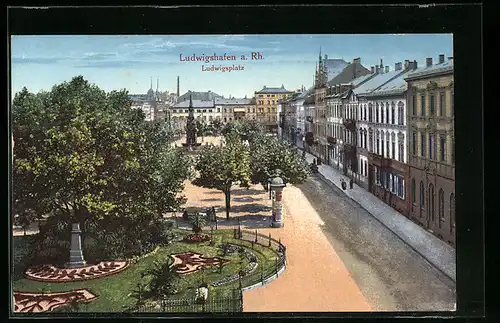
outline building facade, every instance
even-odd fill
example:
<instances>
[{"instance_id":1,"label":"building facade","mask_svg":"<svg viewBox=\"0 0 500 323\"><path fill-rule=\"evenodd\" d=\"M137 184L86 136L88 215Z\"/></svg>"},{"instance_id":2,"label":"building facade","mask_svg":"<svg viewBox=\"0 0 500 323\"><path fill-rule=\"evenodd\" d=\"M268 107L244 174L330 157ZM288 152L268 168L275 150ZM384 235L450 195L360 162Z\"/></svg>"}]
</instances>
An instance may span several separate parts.
<instances>
[{"instance_id":1,"label":"building facade","mask_svg":"<svg viewBox=\"0 0 500 323\"><path fill-rule=\"evenodd\" d=\"M254 103L254 100L246 98L215 98L215 105L216 111L220 111L220 115L221 121L225 123L234 121L235 120L256 120L256 107Z\"/></svg>"},{"instance_id":2,"label":"building facade","mask_svg":"<svg viewBox=\"0 0 500 323\"><path fill-rule=\"evenodd\" d=\"M277 106L280 101L288 98L295 92L287 91L283 85L279 88L268 87L264 86L260 91L255 91L255 105L256 111L255 115L257 122L265 126L269 132L275 132L278 126Z\"/></svg>"},{"instance_id":3,"label":"building facade","mask_svg":"<svg viewBox=\"0 0 500 323\"><path fill-rule=\"evenodd\" d=\"M368 101L368 108L376 109L371 112L375 117L375 121L368 121L368 127L360 127L358 137L366 148L365 137L367 142L370 132L375 141L373 146L375 150L369 150L368 157L368 174L363 169L361 178L365 180L368 175L368 190L373 194L402 214L408 214L408 196L407 192L409 169L407 162L407 125L406 118L407 110L406 97L407 85L405 78L411 73L415 72L417 68L416 62L406 61L404 68L401 62L396 63L394 72L398 75L365 96ZM366 119L365 105L360 108L361 119ZM367 163L360 159L359 163Z\"/></svg>"},{"instance_id":4,"label":"building facade","mask_svg":"<svg viewBox=\"0 0 500 323\"><path fill-rule=\"evenodd\" d=\"M215 100L206 101L204 100L198 100L192 99L192 105L194 109L194 119L209 124L214 120L215 112ZM185 128L189 111L190 99L184 100L176 104L170 108L170 118L171 124L174 129L182 130Z\"/></svg>"},{"instance_id":5,"label":"building facade","mask_svg":"<svg viewBox=\"0 0 500 323\"><path fill-rule=\"evenodd\" d=\"M433 65L432 58L427 58L425 68L417 70L406 78L408 85L407 99L409 103L409 111L407 115L408 131L410 138L408 142L408 155L410 186L409 193L409 214L410 218L448 243L455 245L455 154L454 131L454 91L453 58L444 59L444 55L439 55L439 62Z\"/></svg>"}]
</instances>

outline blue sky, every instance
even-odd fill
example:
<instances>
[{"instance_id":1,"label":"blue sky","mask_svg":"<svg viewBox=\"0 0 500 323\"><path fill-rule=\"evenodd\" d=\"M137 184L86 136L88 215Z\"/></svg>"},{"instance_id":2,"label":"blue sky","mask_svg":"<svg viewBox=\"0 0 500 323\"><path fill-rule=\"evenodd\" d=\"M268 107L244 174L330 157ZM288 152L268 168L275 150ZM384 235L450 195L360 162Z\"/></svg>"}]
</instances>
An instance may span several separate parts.
<instances>
[{"instance_id":1,"label":"blue sky","mask_svg":"<svg viewBox=\"0 0 500 323\"><path fill-rule=\"evenodd\" d=\"M192 35L187 36L167 35L117 35L13 36L11 41L12 85L13 94L25 86L31 91L49 90L52 86L80 75L108 91L126 88L130 93L146 93L150 86L151 76L155 90L158 77L160 90L176 91L176 77L180 77L181 94L187 91L212 91L225 96L241 97L250 96L265 85L269 87L278 87L282 85L291 90L311 86L320 48L330 58L341 58L349 62L357 57L361 57L361 64L367 68L380 63L380 59L393 70L394 63L406 60L416 60L422 67L427 56L437 60L439 54L453 57L453 42L451 34L429 34L365 35ZM203 55L215 55L235 55L239 60L207 63L195 62L180 62L180 56ZM228 72L202 72L202 65L212 66L244 65L244 70ZM250 60L251 52L262 52L263 60ZM239 61L240 55L246 55L249 60Z\"/></svg>"}]
</instances>

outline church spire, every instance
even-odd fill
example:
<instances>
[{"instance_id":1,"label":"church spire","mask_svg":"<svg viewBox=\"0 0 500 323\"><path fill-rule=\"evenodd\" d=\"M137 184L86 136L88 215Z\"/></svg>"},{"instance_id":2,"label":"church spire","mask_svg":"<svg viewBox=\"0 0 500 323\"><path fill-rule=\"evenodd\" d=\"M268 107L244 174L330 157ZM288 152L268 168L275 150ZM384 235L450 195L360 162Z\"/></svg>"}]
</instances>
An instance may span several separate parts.
<instances>
[{"instance_id":1,"label":"church spire","mask_svg":"<svg viewBox=\"0 0 500 323\"><path fill-rule=\"evenodd\" d=\"M156 91L159 92L159 77L157 77L157 87Z\"/></svg>"},{"instance_id":2,"label":"church spire","mask_svg":"<svg viewBox=\"0 0 500 323\"><path fill-rule=\"evenodd\" d=\"M152 77L150 77L150 89L152 90L153 89L152 86L153 82L152 84Z\"/></svg>"}]
</instances>

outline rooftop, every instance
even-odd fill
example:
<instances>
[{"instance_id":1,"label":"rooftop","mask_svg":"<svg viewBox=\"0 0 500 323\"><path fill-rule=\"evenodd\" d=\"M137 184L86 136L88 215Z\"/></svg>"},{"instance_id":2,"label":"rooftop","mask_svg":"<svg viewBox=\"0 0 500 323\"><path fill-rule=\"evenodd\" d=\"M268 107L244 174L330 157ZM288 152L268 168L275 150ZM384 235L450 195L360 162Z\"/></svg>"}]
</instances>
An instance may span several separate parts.
<instances>
[{"instance_id":1,"label":"rooftop","mask_svg":"<svg viewBox=\"0 0 500 323\"><path fill-rule=\"evenodd\" d=\"M226 105L247 105L252 103L252 99L242 98L216 98L215 100L215 104Z\"/></svg>"},{"instance_id":2,"label":"rooftop","mask_svg":"<svg viewBox=\"0 0 500 323\"><path fill-rule=\"evenodd\" d=\"M364 75L371 74L370 70L361 65L360 61L358 59L352 63L346 63L346 65L342 64L338 66L344 66L333 78L329 78L328 85L335 85L345 83L350 83L354 79Z\"/></svg>"},{"instance_id":3,"label":"rooftop","mask_svg":"<svg viewBox=\"0 0 500 323\"><path fill-rule=\"evenodd\" d=\"M179 97L178 102L184 101L187 100L188 102L191 96L193 100L197 100L210 101L216 98L222 98L222 96L212 91L202 92L189 91Z\"/></svg>"},{"instance_id":4,"label":"rooftop","mask_svg":"<svg viewBox=\"0 0 500 323\"><path fill-rule=\"evenodd\" d=\"M327 71L327 81L331 80L341 73L349 64L349 63L342 59L326 59L325 58L324 63L326 65Z\"/></svg>"},{"instance_id":5,"label":"rooftop","mask_svg":"<svg viewBox=\"0 0 500 323\"><path fill-rule=\"evenodd\" d=\"M375 75L375 76L359 86L353 90L356 95L364 94L368 94L373 91L384 85L393 78L402 73L404 71L400 70L394 70L386 73L380 73Z\"/></svg>"},{"instance_id":6,"label":"rooftop","mask_svg":"<svg viewBox=\"0 0 500 323\"><path fill-rule=\"evenodd\" d=\"M268 87L264 86L262 90L254 92L257 94L268 94L266 93L273 94L289 93L293 93L294 92L285 89L283 85L280 87Z\"/></svg>"},{"instance_id":7,"label":"rooftop","mask_svg":"<svg viewBox=\"0 0 500 323\"><path fill-rule=\"evenodd\" d=\"M417 72L422 69L420 68L414 69L407 71L386 83L369 94L370 95L385 95L401 93L407 90L407 83L405 79L407 76L413 73Z\"/></svg>"},{"instance_id":8,"label":"rooftop","mask_svg":"<svg viewBox=\"0 0 500 323\"><path fill-rule=\"evenodd\" d=\"M212 108L214 107L214 103L213 100L208 100L210 101L204 100L197 100L193 99L192 102L194 108ZM171 107L173 108L188 108L190 104L190 100L188 99L189 100L182 101Z\"/></svg>"},{"instance_id":9,"label":"rooftop","mask_svg":"<svg viewBox=\"0 0 500 323\"><path fill-rule=\"evenodd\" d=\"M453 57L449 59L444 61L443 63L439 64L435 64L428 67L427 66L416 70L414 73L410 73L406 78L408 79L421 77L433 75L434 74L453 71L454 62Z\"/></svg>"}]
</instances>

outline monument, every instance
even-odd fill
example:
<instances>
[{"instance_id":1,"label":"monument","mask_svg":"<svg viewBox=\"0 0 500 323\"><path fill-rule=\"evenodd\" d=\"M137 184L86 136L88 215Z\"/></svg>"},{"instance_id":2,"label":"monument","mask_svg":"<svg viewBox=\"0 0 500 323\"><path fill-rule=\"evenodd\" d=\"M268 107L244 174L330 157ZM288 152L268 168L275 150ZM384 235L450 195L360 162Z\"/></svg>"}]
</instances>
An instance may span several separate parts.
<instances>
[{"instance_id":1,"label":"monument","mask_svg":"<svg viewBox=\"0 0 500 323\"><path fill-rule=\"evenodd\" d=\"M81 232L79 223L73 223L72 226L71 237L70 260L66 265L67 268L71 268L82 267L86 266L86 262L83 257L82 251L81 240Z\"/></svg>"},{"instance_id":2,"label":"monument","mask_svg":"<svg viewBox=\"0 0 500 323\"><path fill-rule=\"evenodd\" d=\"M187 148L190 152L193 148L201 145L202 144L196 142L198 130L196 126L196 122L194 116L194 110L192 101L192 97L190 96L189 108L188 113L186 128L186 143L183 143L183 146Z\"/></svg>"},{"instance_id":3,"label":"monument","mask_svg":"<svg viewBox=\"0 0 500 323\"><path fill-rule=\"evenodd\" d=\"M283 227L283 210L282 193L285 186L283 179L279 176L279 172L277 172L277 175L271 180L270 184L270 188L273 193L272 208L272 227Z\"/></svg>"}]
</instances>

